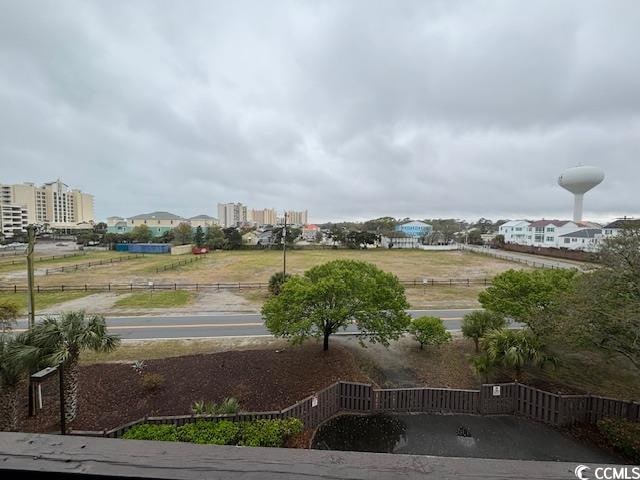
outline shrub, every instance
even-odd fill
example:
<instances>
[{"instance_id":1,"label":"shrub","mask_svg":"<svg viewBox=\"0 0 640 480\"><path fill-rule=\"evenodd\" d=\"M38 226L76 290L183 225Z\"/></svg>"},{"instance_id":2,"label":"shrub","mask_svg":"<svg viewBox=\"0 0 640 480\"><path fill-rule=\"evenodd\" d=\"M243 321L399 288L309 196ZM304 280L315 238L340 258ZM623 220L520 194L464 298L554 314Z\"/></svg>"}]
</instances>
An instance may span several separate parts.
<instances>
[{"instance_id":1,"label":"shrub","mask_svg":"<svg viewBox=\"0 0 640 480\"><path fill-rule=\"evenodd\" d=\"M142 374L142 373L146 366L146 364L144 360L136 360L132 365L133 370L138 374Z\"/></svg>"},{"instance_id":2,"label":"shrub","mask_svg":"<svg viewBox=\"0 0 640 480\"><path fill-rule=\"evenodd\" d=\"M20 311L18 304L11 300L0 300L0 331L3 332L10 331L15 323Z\"/></svg>"},{"instance_id":3,"label":"shrub","mask_svg":"<svg viewBox=\"0 0 640 480\"><path fill-rule=\"evenodd\" d=\"M140 424L125 432L122 438L126 439L143 440L174 441L178 441L178 428L174 425Z\"/></svg>"},{"instance_id":4,"label":"shrub","mask_svg":"<svg viewBox=\"0 0 640 480\"><path fill-rule=\"evenodd\" d=\"M269 292L273 295L279 295L283 285L291 276L290 274L286 274L282 272L276 272L270 277L268 286Z\"/></svg>"},{"instance_id":5,"label":"shrub","mask_svg":"<svg viewBox=\"0 0 640 480\"><path fill-rule=\"evenodd\" d=\"M164 383L165 379L163 375L158 373L147 373L142 376L142 386L144 390L149 392L154 391L162 387Z\"/></svg>"},{"instance_id":6,"label":"shrub","mask_svg":"<svg viewBox=\"0 0 640 480\"><path fill-rule=\"evenodd\" d=\"M413 334L415 338L420 344L421 350L426 345L440 345L451 341L451 335L446 329L441 319L433 316L423 316L413 320L409 326L409 332Z\"/></svg>"},{"instance_id":7,"label":"shrub","mask_svg":"<svg viewBox=\"0 0 640 480\"><path fill-rule=\"evenodd\" d=\"M201 444L231 445L281 447L288 438L302 432L304 427L302 421L296 418L290 418L283 420L259 420L236 423L226 420L215 422L202 420L176 428L174 425L157 425L145 424L139 425L126 432L123 437L127 439L179 441Z\"/></svg>"},{"instance_id":8,"label":"shrub","mask_svg":"<svg viewBox=\"0 0 640 480\"><path fill-rule=\"evenodd\" d=\"M633 422L626 420L610 418L598 420L597 425L598 429L612 446L626 456L631 461L636 464L640 464L640 423Z\"/></svg>"},{"instance_id":9,"label":"shrub","mask_svg":"<svg viewBox=\"0 0 640 480\"><path fill-rule=\"evenodd\" d=\"M303 423L298 419L293 418L284 420L258 420L250 422L242 422L241 427L239 445L248 446L273 447L281 447L290 436L303 432Z\"/></svg>"},{"instance_id":10,"label":"shrub","mask_svg":"<svg viewBox=\"0 0 640 480\"><path fill-rule=\"evenodd\" d=\"M178 428L178 440L180 441L201 444L229 445L237 443L240 429L238 424L227 420L223 420L218 422L203 421L199 421L195 423L185 425Z\"/></svg>"},{"instance_id":11,"label":"shrub","mask_svg":"<svg viewBox=\"0 0 640 480\"><path fill-rule=\"evenodd\" d=\"M238 412L240 408L239 402L233 397L228 397L223 400L217 407L217 414L234 414Z\"/></svg>"},{"instance_id":12,"label":"shrub","mask_svg":"<svg viewBox=\"0 0 640 480\"><path fill-rule=\"evenodd\" d=\"M219 404L212 402L204 402L203 400L197 401L192 404L191 411L195 414L207 414L211 415L228 414L234 414L238 412L240 408L239 402L234 397L227 397Z\"/></svg>"}]
</instances>

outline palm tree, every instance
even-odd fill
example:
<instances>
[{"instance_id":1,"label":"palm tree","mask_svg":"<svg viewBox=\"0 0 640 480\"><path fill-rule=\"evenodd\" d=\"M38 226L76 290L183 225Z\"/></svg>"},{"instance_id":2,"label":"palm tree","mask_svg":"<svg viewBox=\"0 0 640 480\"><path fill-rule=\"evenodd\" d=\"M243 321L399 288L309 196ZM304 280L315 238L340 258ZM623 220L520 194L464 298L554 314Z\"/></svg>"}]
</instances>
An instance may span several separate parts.
<instances>
[{"instance_id":1,"label":"palm tree","mask_svg":"<svg viewBox=\"0 0 640 480\"><path fill-rule=\"evenodd\" d=\"M79 368L79 359L81 351L87 349L100 352L109 352L115 350L119 344L120 340L118 336L108 334L104 317L99 315L86 316L84 311L62 313L57 317L48 317L43 321L35 325L27 334L26 342L31 350L27 348L22 350L23 356L42 359L43 363L50 365L61 365L63 369L63 386L65 417L66 421L70 422L76 417L77 407Z\"/></svg>"},{"instance_id":2,"label":"palm tree","mask_svg":"<svg viewBox=\"0 0 640 480\"><path fill-rule=\"evenodd\" d=\"M522 368L528 365L541 367L550 362L554 364L558 361L556 358L546 353L544 344L530 331L526 329L519 330L494 330L488 333L483 340L483 346L489 360L505 367L515 369L515 381L519 380L521 376Z\"/></svg>"},{"instance_id":3,"label":"palm tree","mask_svg":"<svg viewBox=\"0 0 640 480\"><path fill-rule=\"evenodd\" d=\"M14 355L23 345L24 335L13 336L6 334L0 334L0 431L16 431L18 420L17 410L18 390L23 381L26 380L30 365L28 361L20 356Z\"/></svg>"}]
</instances>

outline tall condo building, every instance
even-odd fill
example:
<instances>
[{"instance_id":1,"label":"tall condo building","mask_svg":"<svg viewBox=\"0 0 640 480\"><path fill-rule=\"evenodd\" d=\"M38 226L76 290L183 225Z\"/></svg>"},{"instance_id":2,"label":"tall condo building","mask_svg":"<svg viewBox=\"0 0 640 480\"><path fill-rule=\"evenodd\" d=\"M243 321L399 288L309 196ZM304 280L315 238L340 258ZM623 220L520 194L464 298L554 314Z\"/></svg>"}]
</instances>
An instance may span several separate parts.
<instances>
[{"instance_id":1,"label":"tall condo building","mask_svg":"<svg viewBox=\"0 0 640 480\"><path fill-rule=\"evenodd\" d=\"M308 222L308 210L302 211L287 211L287 223L295 225L306 225Z\"/></svg>"},{"instance_id":2,"label":"tall condo building","mask_svg":"<svg viewBox=\"0 0 640 480\"><path fill-rule=\"evenodd\" d=\"M39 187L32 183L14 184L0 184L0 204L7 206L14 205L25 209L27 224L35 224L51 228L64 229L75 229L86 228L95 221L94 212L94 196L76 189L72 189L59 179L55 181L46 183Z\"/></svg>"},{"instance_id":3,"label":"tall condo building","mask_svg":"<svg viewBox=\"0 0 640 480\"><path fill-rule=\"evenodd\" d=\"M218 203L218 219L219 225L223 228L233 227L244 224L248 221L247 214L247 207L241 203L228 203L224 204Z\"/></svg>"},{"instance_id":4,"label":"tall condo building","mask_svg":"<svg viewBox=\"0 0 640 480\"><path fill-rule=\"evenodd\" d=\"M259 225L275 225L277 222L277 213L275 209L252 209L249 213L249 222Z\"/></svg>"}]
</instances>

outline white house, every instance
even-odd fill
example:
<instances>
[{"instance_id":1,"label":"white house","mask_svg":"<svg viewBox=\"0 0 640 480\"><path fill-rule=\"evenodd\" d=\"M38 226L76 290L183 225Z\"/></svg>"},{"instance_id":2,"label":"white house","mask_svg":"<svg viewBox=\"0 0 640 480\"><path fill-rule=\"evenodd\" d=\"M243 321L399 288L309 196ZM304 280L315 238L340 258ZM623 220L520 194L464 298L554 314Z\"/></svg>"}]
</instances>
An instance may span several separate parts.
<instances>
[{"instance_id":1,"label":"white house","mask_svg":"<svg viewBox=\"0 0 640 480\"><path fill-rule=\"evenodd\" d=\"M507 243L526 244L527 230L531 222L524 220L510 220L499 227L498 233L503 236L506 244Z\"/></svg>"},{"instance_id":2,"label":"white house","mask_svg":"<svg viewBox=\"0 0 640 480\"><path fill-rule=\"evenodd\" d=\"M618 235L623 228L627 227L631 227L640 228L640 219L636 219L625 217L617 219L616 220L604 226L602 232L604 239L613 236Z\"/></svg>"},{"instance_id":3,"label":"white house","mask_svg":"<svg viewBox=\"0 0 640 480\"><path fill-rule=\"evenodd\" d=\"M602 234L602 230L598 228L592 228L588 229L584 229L569 233L560 235L558 238L558 248L565 248L573 250L595 251L598 249Z\"/></svg>"}]
</instances>

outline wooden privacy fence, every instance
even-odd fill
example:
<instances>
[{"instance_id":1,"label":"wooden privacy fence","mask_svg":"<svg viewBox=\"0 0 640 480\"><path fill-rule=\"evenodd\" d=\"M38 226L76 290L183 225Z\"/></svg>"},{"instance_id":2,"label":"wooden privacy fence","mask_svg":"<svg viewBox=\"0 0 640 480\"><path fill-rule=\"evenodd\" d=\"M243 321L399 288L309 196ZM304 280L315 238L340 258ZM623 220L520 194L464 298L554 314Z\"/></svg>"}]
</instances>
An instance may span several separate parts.
<instances>
[{"instance_id":1,"label":"wooden privacy fence","mask_svg":"<svg viewBox=\"0 0 640 480\"><path fill-rule=\"evenodd\" d=\"M110 430L98 431L72 431L71 434L118 438L131 428L141 423L183 425L201 420L216 421L224 420L243 421L262 419L283 419L293 417L301 419L307 428L314 428L335 415L346 413L373 414L378 413L407 413L474 414L478 415L501 414L517 415L552 425L563 425L577 423L594 423L603 417L615 417L640 422L640 403L587 395L565 395L555 394L517 383L481 385L480 390L470 390L420 387L414 388L379 389L369 384L350 382L337 382L283 410L263 412L243 412L225 415L192 415L145 417Z\"/></svg>"}]
</instances>

